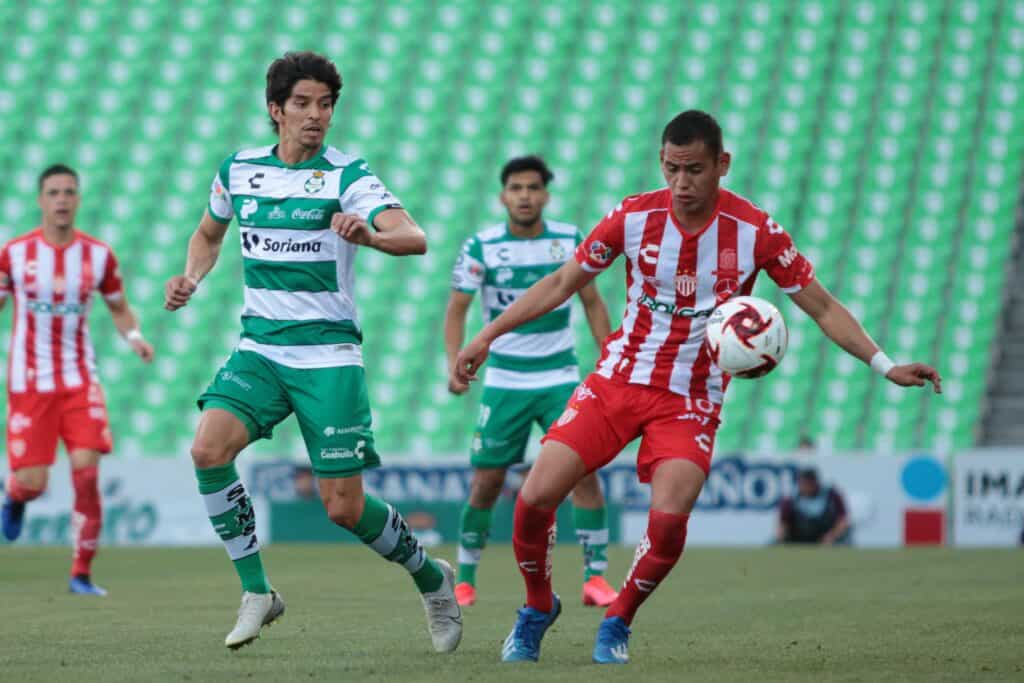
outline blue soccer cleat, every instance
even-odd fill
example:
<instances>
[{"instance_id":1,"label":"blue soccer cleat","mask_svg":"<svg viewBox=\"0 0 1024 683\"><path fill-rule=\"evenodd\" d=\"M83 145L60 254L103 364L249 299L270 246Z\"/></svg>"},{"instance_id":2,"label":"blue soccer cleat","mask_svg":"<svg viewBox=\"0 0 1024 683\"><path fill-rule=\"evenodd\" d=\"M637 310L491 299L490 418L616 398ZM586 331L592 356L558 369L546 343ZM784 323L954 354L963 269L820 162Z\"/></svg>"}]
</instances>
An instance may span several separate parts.
<instances>
[{"instance_id":1,"label":"blue soccer cleat","mask_svg":"<svg viewBox=\"0 0 1024 683\"><path fill-rule=\"evenodd\" d=\"M602 620L597 633L592 658L595 663L604 664L624 664L629 662L628 641L631 631L621 617L610 617Z\"/></svg>"},{"instance_id":2,"label":"blue soccer cleat","mask_svg":"<svg viewBox=\"0 0 1024 683\"><path fill-rule=\"evenodd\" d=\"M9 541L13 542L19 537L23 527L24 513L26 506L24 502L19 502L6 498L0 510L0 520L4 537Z\"/></svg>"},{"instance_id":3,"label":"blue soccer cleat","mask_svg":"<svg viewBox=\"0 0 1024 683\"><path fill-rule=\"evenodd\" d=\"M108 595L106 590L92 583L91 578L87 575L77 575L72 577L69 583L69 591L74 594L87 595L102 597Z\"/></svg>"},{"instance_id":4,"label":"blue soccer cleat","mask_svg":"<svg viewBox=\"0 0 1024 683\"><path fill-rule=\"evenodd\" d=\"M553 597L552 611L548 612L543 612L527 606L518 610L518 617L513 629L504 642L502 653L502 662L536 662L539 658L541 641L546 631L557 619L561 611L561 603L556 593Z\"/></svg>"}]
</instances>

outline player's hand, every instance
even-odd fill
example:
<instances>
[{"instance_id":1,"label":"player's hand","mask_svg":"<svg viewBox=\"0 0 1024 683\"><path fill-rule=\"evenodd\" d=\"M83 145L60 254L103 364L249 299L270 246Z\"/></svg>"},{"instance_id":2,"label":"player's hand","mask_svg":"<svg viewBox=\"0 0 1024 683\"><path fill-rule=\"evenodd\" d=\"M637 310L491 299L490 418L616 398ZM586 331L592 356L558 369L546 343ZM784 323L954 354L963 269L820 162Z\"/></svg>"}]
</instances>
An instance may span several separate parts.
<instances>
[{"instance_id":1,"label":"player's hand","mask_svg":"<svg viewBox=\"0 0 1024 683\"><path fill-rule=\"evenodd\" d=\"M461 381L455 377L454 372L452 372L449 377L448 386L448 391L452 394L457 396L466 393L470 386L466 383Z\"/></svg>"},{"instance_id":2,"label":"player's hand","mask_svg":"<svg viewBox=\"0 0 1024 683\"><path fill-rule=\"evenodd\" d=\"M897 385L906 387L913 386L924 386L930 381L936 394L941 394L941 376L935 368L923 363L911 363L904 365L898 365L894 367L887 373L886 378Z\"/></svg>"},{"instance_id":3,"label":"player's hand","mask_svg":"<svg viewBox=\"0 0 1024 683\"><path fill-rule=\"evenodd\" d=\"M459 352L452 373L453 380L466 385L477 379L476 374L488 356L490 343L483 340L478 336Z\"/></svg>"},{"instance_id":4,"label":"player's hand","mask_svg":"<svg viewBox=\"0 0 1024 683\"><path fill-rule=\"evenodd\" d=\"M194 280L183 275L179 275L169 279L165 285L165 302L164 306L166 310L174 311L186 305L190 297L196 290L197 286Z\"/></svg>"},{"instance_id":5,"label":"player's hand","mask_svg":"<svg viewBox=\"0 0 1024 683\"><path fill-rule=\"evenodd\" d=\"M134 353L139 356L142 361L146 363L152 362L155 354L153 346L144 340L134 340L129 343Z\"/></svg>"},{"instance_id":6,"label":"player's hand","mask_svg":"<svg viewBox=\"0 0 1024 683\"><path fill-rule=\"evenodd\" d=\"M372 246L373 237L374 233L368 222L356 214L350 213L334 213L331 219L330 229L346 241L363 246Z\"/></svg>"}]
</instances>

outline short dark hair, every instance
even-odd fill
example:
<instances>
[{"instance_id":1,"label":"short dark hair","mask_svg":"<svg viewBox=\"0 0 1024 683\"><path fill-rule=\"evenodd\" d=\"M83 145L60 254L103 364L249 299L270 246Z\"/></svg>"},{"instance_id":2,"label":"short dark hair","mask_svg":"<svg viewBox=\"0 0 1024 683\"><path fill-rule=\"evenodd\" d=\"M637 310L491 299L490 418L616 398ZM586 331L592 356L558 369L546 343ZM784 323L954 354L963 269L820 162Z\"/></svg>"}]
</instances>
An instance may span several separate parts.
<instances>
[{"instance_id":1,"label":"short dark hair","mask_svg":"<svg viewBox=\"0 0 1024 683\"><path fill-rule=\"evenodd\" d=\"M79 184L79 177L77 172L67 165L58 163L59 164L53 164L44 169L39 176L38 181L38 188L40 192L46 179L53 176L60 175L71 175L75 180L76 184Z\"/></svg>"},{"instance_id":2,"label":"short dark hair","mask_svg":"<svg viewBox=\"0 0 1024 683\"><path fill-rule=\"evenodd\" d=\"M703 141L716 160L723 150L722 132L718 122L709 113L698 110L688 110L679 114L666 125L662 137L662 145L668 142L677 145L686 145L698 140Z\"/></svg>"},{"instance_id":3,"label":"short dark hair","mask_svg":"<svg viewBox=\"0 0 1024 683\"><path fill-rule=\"evenodd\" d=\"M539 155L529 155L528 156L516 157L511 159L503 166L500 176L502 186L505 185L510 175L521 172L528 171L535 171L539 173L545 188L554 177L554 175L545 162Z\"/></svg>"},{"instance_id":4,"label":"short dark hair","mask_svg":"<svg viewBox=\"0 0 1024 683\"><path fill-rule=\"evenodd\" d=\"M288 52L273 62L268 69L266 77L266 104L273 102L283 108L286 101L291 95L296 82L307 79L323 83L330 89L332 96L332 104L336 104L342 87L342 78L335 64L324 56L310 51ZM271 123L275 133L278 129L278 123L271 118Z\"/></svg>"}]
</instances>

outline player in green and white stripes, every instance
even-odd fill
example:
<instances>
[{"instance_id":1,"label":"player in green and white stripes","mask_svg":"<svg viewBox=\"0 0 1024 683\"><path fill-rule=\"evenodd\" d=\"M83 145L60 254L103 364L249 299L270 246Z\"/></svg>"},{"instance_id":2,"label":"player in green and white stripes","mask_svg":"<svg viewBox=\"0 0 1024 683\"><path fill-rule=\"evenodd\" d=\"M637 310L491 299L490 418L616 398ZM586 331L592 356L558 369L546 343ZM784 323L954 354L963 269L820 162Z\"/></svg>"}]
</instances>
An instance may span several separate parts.
<instances>
[{"instance_id":1,"label":"player in green and white stripes","mask_svg":"<svg viewBox=\"0 0 1024 683\"><path fill-rule=\"evenodd\" d=\"M476 570L490 530L492 511L511 465L522 462L533 422L545 430L560 416L580 379L570 318L569 301L541 318L497 339L493 344L486 373L479 420L471 448L471 463L474 468L470 496L462 511L456 594L461 605L472 605L476 599ZM450 367L462 345L467 312L476 291L481 293L485 322L495 318L527 288L571 259L582 237L576 226L544 219L542 213L549 196L546 187L553 176L542 159L532 156L511 159L501 171L501 200L508 212L508 221L482 230L466 241L456 263L445 321L445 344ZM609 605L617 595L602 575L607 567L608 526L605 503L596 472L582 481L573 492L573 518L584 553L583 604ZM580 296L592 334L599 348L611 329L607 309L594 285L581 289ZM469 386L450 381L449 391L462 395Z\"/></svg>"},{"instance_id":2,"label":"player in green and white stripes","mask_svg":"<svg viewBox=\"0 0 1024 683\"><path fill-rule=\"evenodd\" d=\"M395 508L363 491L361 470L378 466L361 355L362 338L353 295L353 265L357 247L370 247L395 256L425 253L425 234L362 160L323 144L342 85L335 65L319 54L288 53L269 66L266 99L278 144L239 152L226 159L213 181L209 206L189 244L185 273L167 281L165 307L172 311L184 306L214 265L231 220L237 217L244 265L244 304L241 341L199 400L202 415L192 448L199 488L214 528L221 537L242 583L243 597L237 623L224 642L233 649L254 641L285 609L279 594L273 590L261 563L253 506L233 462L243 448L259 438L270 438L274 427L294 411L298 420L328 516L388 560L402 565L411 575L422 596L434 649L453 652L462 636L461 612L454 596L454 572L446 562L430 558Z\"/></svg>"}]
</instances>

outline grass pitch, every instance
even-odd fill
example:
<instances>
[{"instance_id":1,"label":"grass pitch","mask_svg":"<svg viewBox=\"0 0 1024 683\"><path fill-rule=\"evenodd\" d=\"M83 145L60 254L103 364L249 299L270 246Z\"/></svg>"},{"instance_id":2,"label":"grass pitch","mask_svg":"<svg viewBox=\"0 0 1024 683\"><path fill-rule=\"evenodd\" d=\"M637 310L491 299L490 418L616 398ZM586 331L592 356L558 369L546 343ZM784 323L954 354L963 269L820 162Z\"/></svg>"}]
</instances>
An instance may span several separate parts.
<instances>
[{"instance_id":1,"label":"grass pitch","mask_svg":"<svg viewBox=\"0 0 1024 683\"><path fill-rule=\"evenodd\" d=\"M601 611L579 605L579 549L560 545L555 556L555 584L564 601L564 614L545 638L540 665L501 665L498 652L522 599L521 583L508 545L488 548L480 572L480 601L466 612L464 642L452 657L432 653L419 600L407 575L360 546L275 546L264 550L265 565L287 603L287 614L253 645L231 653L221 644L234 619L239 597L236 578L222 549L103 549L95 568L97 581L112 592L106 600L66 594L67 550L0 547L0 681L291 681L314 680L393 681L716 681L969 681L1024 680L1024 557L1019 551L794 549L786 548L730 550L692 549L637 617L631 642L632 665L600 668L590 663L590 650ZM610 578L617 584L632 560L629 549L612 549ZM449 558L455 554L449 546L434 553Z\"/></svg>"}]
</instances>

